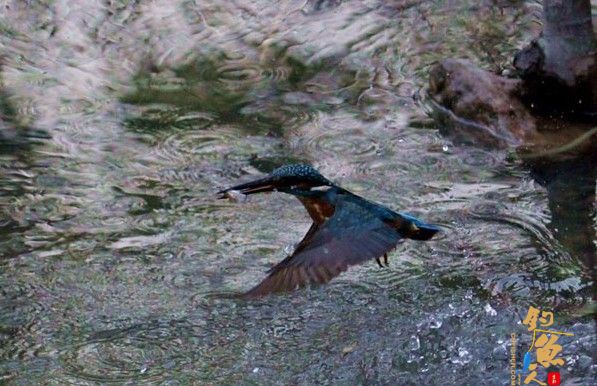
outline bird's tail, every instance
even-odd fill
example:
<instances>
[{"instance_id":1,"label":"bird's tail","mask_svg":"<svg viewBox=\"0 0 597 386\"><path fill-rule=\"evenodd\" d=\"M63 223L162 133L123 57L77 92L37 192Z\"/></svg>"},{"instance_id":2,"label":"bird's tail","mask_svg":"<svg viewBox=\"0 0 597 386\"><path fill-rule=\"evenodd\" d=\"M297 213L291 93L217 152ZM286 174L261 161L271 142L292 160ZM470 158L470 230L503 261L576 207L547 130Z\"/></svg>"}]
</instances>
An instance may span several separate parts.
<instances>
[{"instance_id":1,"label":"bird's tail","mask_svg":"<svg viewBox=\"0 0 597 386\"><path fill-rule=\"evenodd\" d=\"M407 213L401 212L400 216L410 224L406 228L405 236L411 239L425 241L430 239L437 233L441 230L438 226L431 224L426 223L411 215Z\"/></svg>"}]
</instances>

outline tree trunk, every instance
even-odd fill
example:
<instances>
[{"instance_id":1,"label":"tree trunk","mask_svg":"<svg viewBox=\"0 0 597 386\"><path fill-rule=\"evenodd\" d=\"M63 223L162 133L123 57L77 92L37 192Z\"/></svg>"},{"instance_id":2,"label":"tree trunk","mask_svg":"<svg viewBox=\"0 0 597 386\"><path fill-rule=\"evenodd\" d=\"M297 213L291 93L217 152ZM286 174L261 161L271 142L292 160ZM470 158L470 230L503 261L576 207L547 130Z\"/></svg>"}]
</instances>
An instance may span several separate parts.
<instances>
[{"instance_id":1,"label":"tree trunk","mask_svg":"<svg viewBox=\"0 0 597 386\"><path fill-rule=\"evenodd\" d=\"M575 115L579 113L588 114L593 117L597 109L597 46L592 23L590 0L543 0L544 22L542 36L516 55L514 64L527 84L525 98L536 111L552 113L555 111Z\"/></svg>"},{"instance_id":2,"label":"tree trunk","mask_svg":"<svg viewBox=\"0 0 597 386\"><path fill-rule=\"evenodd\" d=\"M590 0L544 0L544 24L542 40L545 54L545 71L556 75L569 86L574 86L577 74L573 65L578 58L594 53L595 47L595 40L593 31Z\"/></svg>"}]
</instances>

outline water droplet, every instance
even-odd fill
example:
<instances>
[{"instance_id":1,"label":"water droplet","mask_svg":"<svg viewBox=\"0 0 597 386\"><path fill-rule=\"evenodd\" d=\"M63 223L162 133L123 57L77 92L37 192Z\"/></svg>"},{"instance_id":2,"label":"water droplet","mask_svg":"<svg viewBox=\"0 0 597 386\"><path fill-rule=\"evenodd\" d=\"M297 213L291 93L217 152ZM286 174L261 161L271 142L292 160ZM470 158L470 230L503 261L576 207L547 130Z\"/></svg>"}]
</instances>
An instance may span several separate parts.
<instances>
[{"instance_id":1,"label":"water droplet","mask_svg":"<svg viewBox=\"0 0 597 386\"><path fill-rule=\"evenodd\" d=\"M465 364L469 363L472 358L472 355L463 347L459 347L458 350L458 357L452 356L449 360L454 364Z\"/></svg>"},{"instance_id":2,"label":"water droplet","mask_svg":"<svg viewBox=\"0 0 597 386\"><path fill-rule=\"evenodd\" d=\"M294 252L296 248L296 244L289 244L285 246L283 250L284 254L285 254L289 256L294 253Z\"/></svg>"},{"instance_id":3,"label":"water droplet","mask_svg":"<svg viewBox=\"0 0 597 386\"><path fill-rule=\"evenodd\" d=\"M346 355L350 353L354 352L357 347L356 344L352 344L352 345L347 346L342 349L342 354L345 355Z\"/></svg>"},{"instance_id":4,"label":"water droplet","mask_svg":"<svg viewBox=\"0 0 597 386\"><path fill-rule=\"evenodd\" d=\"M442 325L442 321L435 319L435 317L431 317L430 324L429 322L429 327L432 329L437 329L441 327Z\"/></svg>"},{"instance_id":5,"label":"water droplet","mask_svg":"<svg viewBox=\"0 0 597 386\"><path fill-rule=\"evenodd\" d=\"M409 342L409 347L411 351L415 351L420 349L420 341L418 337L419 336L412 335Z\"/></svg>"},{"instance_id":6,"label":"water droplet","mask_svg":"<svg viewBox=\"0 0 597 386\"><path fill-rule=\"evenodd\" d=\"M496 316L497 314L496 310L492 308L490 304L488 303L487 303L484 308L485 312L489 315L492 316Z\"/></svg>"},{"instance_id":7,"label":"water droplet","mask_svg":"<svg viewBox=\"0 0 597 386\"><path fill-rule=\"evenodd\" d=\"M460 347L458 351L460 359L461 358L462 358L464 363L467 363L469 360L470 362L471 357L470 353L465 348L461 347Z\"/></svg>"}]
</instances>

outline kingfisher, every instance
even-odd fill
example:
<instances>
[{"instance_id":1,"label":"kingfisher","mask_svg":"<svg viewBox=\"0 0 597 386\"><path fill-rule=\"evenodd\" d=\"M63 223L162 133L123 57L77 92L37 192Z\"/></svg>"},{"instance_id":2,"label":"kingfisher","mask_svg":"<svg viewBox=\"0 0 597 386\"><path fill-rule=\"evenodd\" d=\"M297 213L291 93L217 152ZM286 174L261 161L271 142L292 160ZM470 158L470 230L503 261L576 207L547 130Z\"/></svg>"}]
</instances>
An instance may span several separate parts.
<instances>
[{"instance_id":1,"label":"kingfisher","mask_svg":"<svg viewBox=\"0 0 597 386\"><path fill-rule=\"evenodd\" d=\"M331 182L311 166L303 164L292 164L279 167L265 177L218 191L219 198L238 198L257 193L277 191L293 195L303 204L313 222L303 239L299 242L292 253L268 271L267 276L262 282L241 296L245 298L255 298L274 293L290 291L310 285L325 284L352 266L374 259L381 268L388 266L388 253L406 238L417 240L428 240L441 230L438 226L426 223L407 213L402 212L398 213L384 206L367 200Z\"/></svg>"}]
</instances>

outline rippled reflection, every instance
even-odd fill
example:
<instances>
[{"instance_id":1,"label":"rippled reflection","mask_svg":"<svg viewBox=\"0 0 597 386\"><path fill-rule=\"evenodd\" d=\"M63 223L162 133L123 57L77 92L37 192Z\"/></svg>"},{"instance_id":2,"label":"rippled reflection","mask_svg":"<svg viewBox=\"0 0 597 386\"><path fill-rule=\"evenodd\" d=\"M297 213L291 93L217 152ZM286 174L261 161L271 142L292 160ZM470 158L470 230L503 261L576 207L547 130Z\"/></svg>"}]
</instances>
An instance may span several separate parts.
<instances>
[{"instance_id":1,"label":"rippled reflection","mask_svg":"<svg viewBox=\"0 0 597 386\"><path fill-rule=\"evenodd\" d=\"M265 2L211 1L95 2L81 0L65 2L5 2L0 27L0 278L0 383L101 384L115 383L204 384L352 384L437 383L438 376L447 384L500 384L508 377L508 339L529 304L554 308L574 337L561 340L566 349L566 379L586 384L596 372L590 358L595 346L594 327L588 313L591 279L582 271L595 239L589 211L568 204L590 191L588 181L578 192L556 178L529 172L505 153L458 147L439 135L420 101L429 65L443 56L468 57L493 71L506 68L513 51L537 32L537 2L522 2L515 8L489 1L299 1ZM404 242L390 257L390 268L381 270L374 263L355 267L328 285L248 303L217 296L250 288L306 231L310 222L299 203L278 193L251 198L243 204L214 199L215 191L234 182L254 178L282 164L308 161L345 188L395 209L408 211L441 225L444 231L433 243Z\"/></svg>"}]
</instances>

